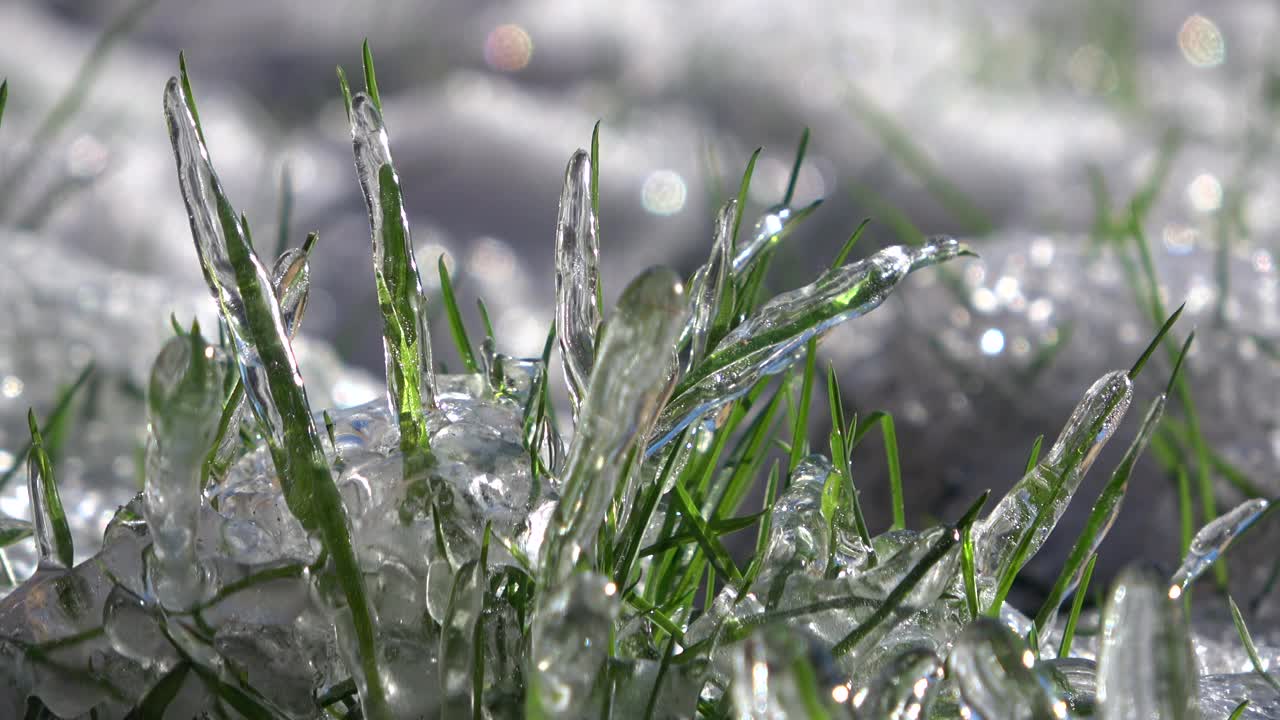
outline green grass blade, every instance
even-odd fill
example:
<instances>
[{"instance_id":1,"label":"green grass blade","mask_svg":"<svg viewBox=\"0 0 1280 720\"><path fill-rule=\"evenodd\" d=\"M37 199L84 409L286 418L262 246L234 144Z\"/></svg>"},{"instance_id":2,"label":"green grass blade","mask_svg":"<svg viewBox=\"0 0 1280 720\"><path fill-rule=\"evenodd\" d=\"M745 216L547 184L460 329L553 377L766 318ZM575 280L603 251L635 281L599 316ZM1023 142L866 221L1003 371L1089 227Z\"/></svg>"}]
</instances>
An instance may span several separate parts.
<instances>
[{"instance_id":1,"label":"green grass blade","mask_svg":"<svg viewBox=\"0 0 1280 720\"><path fill-rule=\"evenodd\" d=\"M807 441L807 424L809 415L816 364L817 342L815 337L807 343L805 363L802 376L802 386L799 399L799 406L793 421L791 440L791 449L788 472L793 472L805 453Z\"/></svg>"},{"instance_id":2,"label":"green grass blade","mask_svg":"<svg viewBox=\"0 0 1280 720\"><path fill-rule=\"evenodd\" d=\"M449 322L452 335L465 368L470 373L476 373L480 371L472 345L466 331L457 302L453 287L445 261L445 257L442 253L438 259L438 269L441 285L442 296Z\"/></svg>"},{"instance_id":3,"label":"green grass blade","mask_svg":"<svg viewBox=\"0 0 1280 720\"><path fill-rule=\"evenodd\" d=\"M672 634L662 658L654 684L647 701L643 717L647 720L652 720L664 680L672 661L677 640L677 635Z\"/></svg>"},{"instance_id":4,"label":"green grass blade","mask_svg":"<svg viewBox=\"0 0 1280 720\"><path fill-rule=\"evenodd\" d=\"M975 619L980 615L980 610L976 578L973 540L971 528L966 528L962 535L962 569L966 603L971 618Z\"/></svg>"},{"instance_id":5,"label":"green grass blade","mask_svg":"<svg viewBox=\"0 0 1280 720\"><path fill-rule=\"evenodd\" d=\"M285 252L289 245L290 227L294 201L292 175L288 164L286 162L281 171L279 190L279 206L277 214L277 242L275 255L279 256Z\"/></svg>"},{"instance_id":6,"label":"green grass blade","mask_svg":"<svg viewBox=\"0 0 1280 720\"><path fill-rule=\"evenodd\" d=\"M789 207L792 201L800 172L802 167L810 137L810 130L806 127L803 131L798 143L792 168L789 177L785 193L781 205Z\"/></svg>"},{"instance_id":7,"label":"green grass blade","mask_svg":"<svg viewBox=\"0 0 1280 720\"><path fill-rule=\"evenodd\" d=\"M1243 700L1237 705L1228 718L1228 720L1237 720L1243 716L1243 714L1250 704L1249 699Z\"/></svg>"},{"instance_id":8,"label":"green grass blade","mask_svg":"<svg viewBox=\"0 0 1280 720\"><path fill-rule=\"evenodd\" d=\"M147 720L163 718L167 709L179 693L191 668L191 664L187 662L181 662L163 676L146 694L138 705L126 716L126 720Z\"/></svg>"},{"instance_id":9,"label":"green grass blade","mask_svg":"<svg viewBox=\"0 0 1280 720\"><path fill-rule=\"evenodd\" d=\"M1233 599L1228 595L1228 601L1234 625L1254 669L1273 689L1280 693L1280 682L1274 676L1267 672L1240 611Z\"/></svg>"},{"instance_id":10,"label":"green grass blade","mask_svg":"<svg viewBox=\"0 0 1280 720\"><path fill-rule=\"evenodd\" d=\"M740 597L747 593L762 569L763 560L771 532L772 512L777 497L780 473L779 463L775 461L768 476L764 498L764 513L760 523L753 558L740 586Z\"/></svg>"},{"instance_id":11,"label":"green grass blade","mask_svg":"<svg viewBox=\"0 0 1280 720\"><path fill-rule=\"evenodd\" d=\"M61 392L52 410L45 418L45 426L52 426L60 424L64 415L68 412L72 401L80 389L85 386L92 375L95 366L91 363L82 370L73 383ZM0 489L3 489L22 466L31 449L32 444L29 440L14 456L13 465L0 478Z\"/></svg>"},{"instance_id":12,"label":"green grass blade","mask_svg":"<svg viewBox=\"0 0 1280 720\"><path fill-rule=\"evenodd\" d=\"M202 143L205 142L202 126L187 68L184 51L179 51L179 77L186 103L188 109L194 122L196 132Z\"/></svg>"},{"instance_id":13,"label":"green grass blade","mask_svg":"<svg viewBox=\"0 0 1280 720\"><path fill-rule=\"evenodd\" d=\"M491 341L496 340L494 328L487 307L482 298L477 298L477 309L480 316L486 339Z\"/></svg>"},{"instance_id":14,"label":"green grass blade","mask_svg":"<svg viewBox=\"0 0 1280 720\"><path fill-rule=\"evenodd\" d=\"M751 179L758 159L763 149L758 147L752 154L745 169L740 185L737 197L737 205L738 211L735 218L733 230L733 246L736 251L737 246L742 218L746 213L746 201Z\"/></svg>"},{"instance_id":15,"label":"green grass blade","mask_svg":"<svg viewBox=\"0 0 1280 720\"><path fill-rule=\"evenodd\" d=\"M1097 558L1096 552L1090 558L1084 569L1080 584L1076 591L1072 606L1062 638L1059 649L1058 658L1066 658L1070 652L1079 617L1088 588Z\"/></svg>"},{"instance_id":16,"label":"green grass blade","mask_svg":"<svg viewBox=\"0 0 1280 720\"><path fill-rule=\"evenodd\" d=\"M383 108L380 98L372 54L369 42L366 37L363 43L362 50L362 58L367 93L377 109L381 112Z\"/></svg>"},{"instance_id":17,"label":"green grass blade","mask_svg":"<svg viewBox=\"0 0 1280 720\"><path fill-rule=\"evenodd\" d=\"M344 70L340 65L336 67L336 72L338 79L341 93L349 123L352 117L352 93Z\"/></svg>"},{"instance_id":18,"label":"green grass blade","mask_svg":"<svg viewBox=\"0 0 1280 720\"><path fill-rule=\"evenodd\" d=\"M1185 303L1183 303L1165 321L1149 344L1129 371L1128 376L1131 380L1137 377L1151 355L1160 344L1185 309Z\"/></svg>"},{"instance_id":19,"label":"green grass blade","mask_svg":"<svg viewBox=\"0 0 1280 720\"><path fill-rule=\"evenodd\" d=\"M0 82L0 127L2 127L5 106L6 106L8 94L8 83L7 78Z\"/></svg>"},{"instance_id":20,"label":"green grass blade","mask_svg":"<svg viewBox=\"0 0 1280 720\"><path fill-rule=\"evenodd\" d=\"M30 480L29 491L41 561L50 560L56 561L62 568L71 568L74 564L74 548L67 518L60 499L52 466L33 411L29 410L28 421L31 437L31 446L29 464Z\"/></svg>"},{"instance_id":21,"label":"green grass blade","mask_svg":"<svg viewBox=\"0 0 1280 720\"><path fill-rule=\"evenodd\" d=\"M831 266L833 270L842 266L850 253L863 234L865 230L870 223L870 219L868 218L861 221L855 230L841 248Z\"/></svg>"},{"instance_id":22,"label":"green grass blade","mask_svg":"<svg viewBox=\"0 0 1280 720\"><path fill-rule=\"evenodd\" d=\"M688 522L697 544L717 573L737 583L741 582L742 576L726 549L711 532L705 520L694 501L682 484L676 483L674 498L681 513Z\"/></svg>"},{"instance_id":23,"label":"green grass blade","mask_svg":"<svg viewBox=\"0 0 1280 720\"><path fill-rule=\"evenodd\" d=\"M1024 469L1024 475L1032 470L1036 466L1041 452L1044 435L1040 434L1034 441Z\"/></svg>"},{"instance_id":24,"label":"green grass blade","mask_svg":"<svg viewBox=\"0 0 1280 720\"><path fill-rule=\"evenodd\" d=\"M892 415L884 411L875 411L859 423L854 434L853 445L859 443L869 430L877 425L880 427L884 445L892 498L893 524L891 530L905 529L905 505L900 463L896 435L896 430Z\"/></svg>"}]
</instances>

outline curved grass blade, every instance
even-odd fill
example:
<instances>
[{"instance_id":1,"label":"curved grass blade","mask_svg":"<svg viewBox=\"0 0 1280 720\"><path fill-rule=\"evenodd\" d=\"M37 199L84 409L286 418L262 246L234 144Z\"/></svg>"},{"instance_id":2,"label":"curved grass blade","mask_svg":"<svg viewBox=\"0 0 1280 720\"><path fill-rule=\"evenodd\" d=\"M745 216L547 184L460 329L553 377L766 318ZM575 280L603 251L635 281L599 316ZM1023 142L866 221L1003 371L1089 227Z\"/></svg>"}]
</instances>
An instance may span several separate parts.
<instances>
[{"instance_id":1,"label":"curved grass blade","mask_svg":"<svg viewBox=\"0 0 1280 720\"><path fill-rule=\"evenodd\" d=\"M28 423L31 435L31 446L29 462L29 493L40 565L58 568L71 568L74 563L74 547L68 523L57 488L52 466L33 411L28 411Z\"/></svg>"},{"instance_id":2,"label":"curved grass blade","mask_svg":"<svg viewBox=\"0 0 1280 720\"><path fill-rule=\"evenodd\" d=\"M167 709L179 693L192 667L190 663L185 661L179 663L165 674L147 693L139 704L126 716L126 720L149 720L163 717Z\"/></svg>"},{"instance_id":3,"label":"curved grass blade","mask_svg":"<svg viewBox=\"0 0 1280 720\"><path fill-rule=\"evenodd\" d=\"M810 136L810 130L806 127L803 131L797 147L795 157L782 203L785 206L790 206L805 156Z\"/></svg>"},{"instance_id":4,"label":"curved grass blade","mask_svg":"<svg viewBox=\"0 0 1280 720\"><path fill-rule=\"evenodd\" d=\"M1071 649L1076 628L1086 595L1097 558L1096 552L1089 559L1084 568L1078 588L1074 598L1059 648L1058 657L1063 658L1068 657Z\"/></svg>"},{"instance_id":5,"label":"curved grass blade","mask_svg":"<svg viewBox=\"0 0 1280 720\"><path fill-rule=\"evenodd\" d=\"M1233 622L1255 672L1259 674L1275 691L1280 692L1280 682L1270 673L1266 671L1265 666L1260 657L1258 651L1240 611L1233 599L1228 595L1228 600Z\"/></svg>"},{"instance_id":6,"label":"curved grass blade","mask_svg":"<svg viewBox=\"0 0 1280 720\"><path fill-rule=\"evenodd\" d=\"M46 427L58 426L63 422L63 418L68 411L72 401L80 389L86 385L94 370L94 364L90 363L83 368L73 383L62 391L54 405L53 409L46 418L44 423ZM0 478L0 489L4 488L21 467L31 449L32 445L29 440L14 456L13 464Z\"/></svg>"},{"instance_id":7,"label":"curved grass blade","mask_svg":"<svg viewBox=\"0 0 1280 720\"><path fill-rule=\"evenodd\" d=\"M8 83L7 78L0 81L0 127L3 127L3 117L8 95Z\"/></svg>"},{"instance_id":8,"label":"curved grass blade","mask_svg":"<svg viewBox=\"0 0 1280 720\"><path fill-rule=\"evenodd\" d=\"M367 38L363 41L362 52L362 58L366 87L366 92L380 113L382 110L382 104L380 98L372 54L369 42Z\"/></svg>"},{"instance_id":9,"label":"curved grass blade","mask_svg":"<svg viewBox=\"0 0 1280 720\"><path fill-rule=\"evenodd\" d=\"M32 524L25 520L0 515L0 548L5 548L34 534L34 528Z\"/></svg>"}]
</instances>

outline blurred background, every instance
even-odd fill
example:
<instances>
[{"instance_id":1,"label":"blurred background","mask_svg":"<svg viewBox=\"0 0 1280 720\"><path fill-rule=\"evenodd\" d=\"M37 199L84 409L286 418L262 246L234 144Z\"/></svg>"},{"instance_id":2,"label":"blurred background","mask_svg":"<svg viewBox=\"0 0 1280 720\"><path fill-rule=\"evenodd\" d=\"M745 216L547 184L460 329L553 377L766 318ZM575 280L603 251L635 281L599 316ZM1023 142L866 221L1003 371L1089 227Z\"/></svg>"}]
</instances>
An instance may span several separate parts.
<instances>
[{"instance_id":1,"label":"blurred background","mask_svg":"<svg viewBox=\"0 0 1280 720\"><path fill-rule=\"evenodd\" d=\"M348 406L378 395L383 364L366 221L334 68L359 78L361 39L369 38L424 281L438 293L435 263L443 255L467 309L484 297L503 353L538 355L553 313L553 229L565 163L601 121L601 252L606 305L646 265L668 264L688 274L709 256L713 212L735 192L752 149L764 147L750 190L747 224L783 198L801 131L812 133L792 204L827 200L784 244L767 285L778 293L812 281L863 219L872 220L854 255L939 232L961 237L983 257L913 277L880 309L833 332L822 346L854 408L892 412L897 422L911 526L951 517L985 487L1001 493L1017 479L1036 435L1051 441L1088 385L1106 370L1130 367L1158 326L1140 303L1138 235L1150 246L1165 308L1188 303L1176 340L1199 328L1189 367L1192 394L1173 403L1155 455L1142 460L1123 513L1098 562L1101 576L1138 557L1173 565L1180 549L1175 465L1184 462L1200 498L1224 509L1249 494L1276 495L1280 465L1279 324L1273 254L1280 207L1274 148L1280 65L1274 50L1280 7L1269 0L1172 0L811 2L786 4L550 1L464 2L317 0L195 4L165 0L8 0L0 5L0 76L9 78L9 97L0 132L0 453L0 513L26 517L21 465L27 407L47 415L90 360L96 369L62 421L62 492L90 538L136 486L146 371L168 332L168 315L212 317L176 184L161 108L161 91L184 49L212 157L234 203L247 213L260 249L297 246L311 229L319 232L300 354L313 402ZM1026 574L1028 594L1049 582L1111 467L1170 370L1161 352L1141 382L1133 411L1042 555L1046 571ZM890 524L883 452L869 441L856 461L873 532ZM437 359L458 367L444 330L436 333Z\"/></svg>"}]
</instances>

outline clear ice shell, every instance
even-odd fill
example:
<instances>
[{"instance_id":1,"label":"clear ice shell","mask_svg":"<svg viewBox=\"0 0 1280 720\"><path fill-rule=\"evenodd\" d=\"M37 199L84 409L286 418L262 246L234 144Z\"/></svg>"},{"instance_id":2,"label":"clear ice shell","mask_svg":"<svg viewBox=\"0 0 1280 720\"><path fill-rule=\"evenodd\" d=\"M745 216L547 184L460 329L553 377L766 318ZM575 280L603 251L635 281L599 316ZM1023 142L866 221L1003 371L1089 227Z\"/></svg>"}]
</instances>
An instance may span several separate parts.
<instances>
[{"instance_id":1,"label":"clear ice shell","mask_svg":"<svg viewBox=\"0 0 1280 720\"><path fill-rule=\"evenodd\" d=\"M1200 717L1197 701L1197 671L1182 605L1168 583L1152 570L1131 567L1122 572L1112 589L1102 617L1102 645L1099 653L1097 694L1101 719L1106 720L1130 720L1136 718L1160 718L1164 720L1192 720Z\"/></svg>"},{"instance_id":2,"label":"clear ice shell","mask_svg":"<svg viewBox=\"0 0 1280 720\"><path fill-rule=\"evenodd\" d=\"M1170 581L1182 591L1211 566L1234 540L1254 523L1270 507L1266 499L1256 498L1245 501L1207 524L1195 534L1188 548L1187 555Z\"/></svg>"},{"instance_id":3,"label":"clear ice shell","mask_svg":"<svg viewBox=\"0 0 1280 720\"><path fill-rule=\"evenodd\" d=\"M811 455L797 464L787 488L777 499L772 511L772 525L761 566L760 587L767 587L771 579L780 575L784 579L792 573L803 573L821 577L826 569L828 558L829 534L826 522L821 513L823 489L827 479L833 470L830 461L819 455Z\"/></svg>"},{"instance_id":4,"label":"clear ice shell","mask_svg":"<svg viewBox=\"0 0 1280 720\"><path fill-rule=\"evenodd\" d=\"M151 580L162 604L170 609L186 609L200 597L203 575L197 561L195 546L202 498L201 469L217 434L222 407L225 366L199 335L196 328L189 337L173 337L161 351L154 365L149 385L150 431L146 448L146 469L143 495L145 516L153 542L154 562L148 567L154 574Z\"/></svg>"},{"instance_id":5,"label":"clear ice shell","mask_svg":"<svg viewBox=\"0 0 1280 720\"><path fill-rule=\"evenodd\" d=\"M383 339L388 401L395 413L416 413L418 405L433 406L436 389L427 314L407 216L402 207L395 208L405 232L402 248L388 248L389 235L382 203L388 188L383 187L382 173L387 171L398 186L398 180L393 165L383 118L376 104L364 93L356 93L352 100L350 120L356 171L365 199L370 223L375 281L384 323ZM387 261L388 253L403 256L404 268Z\"/></svg>"},{"instance_id":6,"label":"clear ice shell","mask_svg":"<svg viewBox=\"0 0 1280 720\"><path fill-rule=\"evenodd\" d=\"M659 419L650 453L671 440L679 431L715 409L739 397L764 376L783 372L802 356L805 343L847 320L864 314L880 305L898 283L913 271L945 261L969 252L956 239L938 236L917 247L891 246L865 259L826 273L812 284L773 298L723 338L693 373L683 379Z\"/></svg>"},{"instance_id":7,"label":"clear ice shell","mask_svg":"<svg viewBox=\"0 0 1280 720\"><path fill-rule=\"evenodd\" d=\"M1113 371L1100 378L1087 390L1045 457L1010 489L986 518L977 525L974 532L975 564L982 606L990 604L995 594L995 583L1015 560L1019 544L1025 541L1029 543L1027 558L1032 557L1043 544L1066 509L1081 481L1125 414L1132 397L1132 383L1124 371ZM1039 513L1042 522L1035 523Z\"/></svg>"},{"instance_id":8,"label":"clear ice shell","mask_svg":"<svg viewBox=\"0 0 1280 720\"><path fill-rule=\"evenodd\" d=\"M733 251L733 228L738 212L736 199L731 199L720 211L716 219L711 258L695 272L689 284L689 294L692 310L688 330L690 345L686 370L695 366L706 354L711 332L722 312L730 312L732 308L721 308L721 302L726 286L731 287L735 280L729 258Z\"/></svg>"},{"instance_id":9,"label":"clear ice shell","mask_svg":"<svg viewBox=\"0 0 1280 720\"><path fill-rule=\"evenodd\" d=\"M672 349L686 321L688 309L680 279L670 270L655 268L643 272L625 289L601 341L595 368L581 407L576 433L571 445L562 478L561 496L546 532L540 587L552 587L569 575L585 547L593 541L626 466L638 472L641 458L627 459L633 449L641 450L668 390L667 371Z\"/></svg>"},{"instance_id":10,"label":"clear ice shell","mask_svg":"<svg viewBox=\"0 0 1280 720\"><path fill-rule=\"evenodd\" d=\"M33 416L31 416L32 436L32 446L28 459L28 487L38 559L38 567L42 569L64 570L72 566L74 559L73 540L66 525L65 516L55 479L52 474L52 465L40 441Z\"/></svg>"},{"instance_id":11,"label":"clear ice shell","mask_svg":"<svg viewBox=\"0 0 1280 720\"><path fill-rule=\"evenodd\" d=\"M933 651L923 648L908 648L887 661L873 681L854 695L852 701L858 713L857 718L900 720L929 717L930 708L945 674L944 662Z\"/></svg>"},{"instance_id":12,"label":"clear ice shell","mask_svg":"<svg viewBox=\"0 0 1280 720\"><path fill-rule=\"evenodd\" d=\"M597 715L601 706L594 691L598 686L598 675L607 669L609 635L619 612L617 589L607 578L591 572L580 572L538 594L538 609L533 623L532 653L526 670L529 686L527 701L530 717L583 718Z\"/></svg>"},{"instance_id":13,"label":"clear ice shell","mask_svg":"<svg viewBox=\"0 0 1280 720\"><path fill-rule=\"evenodd\" d=\"M596 347L596 334L601 321L599 270L598 224L591 198L591 158L585 150L577 150L567 165L557 216L555 252L556 329L561 350L561 360L570 397L573 416L576 423L591 377Z\"/></svg>"}]
</instances>

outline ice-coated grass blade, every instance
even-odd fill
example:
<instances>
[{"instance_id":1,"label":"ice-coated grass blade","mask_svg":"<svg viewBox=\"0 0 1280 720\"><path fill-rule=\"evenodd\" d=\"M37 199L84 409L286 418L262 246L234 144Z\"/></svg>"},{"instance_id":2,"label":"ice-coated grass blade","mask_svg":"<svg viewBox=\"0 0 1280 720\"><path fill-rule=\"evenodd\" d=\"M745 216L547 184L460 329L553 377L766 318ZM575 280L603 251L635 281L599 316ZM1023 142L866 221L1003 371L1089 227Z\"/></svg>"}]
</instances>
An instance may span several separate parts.
<instances>
[{"instance_id":1,"label":"ice-coated grass blade","mask_svg":"<svg viewBox=\"0 0 1280 720\"><path fill-rule=\"evenodd\" d=\"M620 481L624 463L632 450L644 442L663 397L668 393L668 373L672 350L688 316L687 302L679 278L668 270L655 268L645 271L625 289L601 343L594 372L580 408L577 431L562 476L561 496L545 534L539 588L550 589L570 574L583 549L594 539Z\"/></svg>"},{"instance_id":2,"label":"ice-coated grass blade","mask_svg":"<svg viewBox=\"0 0 1280 720\"><path fill-rule=\"evenodd\" d=\"M4 548L33 535L34 531L33 525L28 521L7 516L0 516L0 548Z\"/></svg>"},{"instance_id":3,"label":"ice-coated grass blade","mask_svg":"<svg viewBox=\"0 0 1280 720\"><path fill-rule=\"evenodd\" d=\"M33 411L29 410L28 421L31 437L29 464L29 493L40 565L56 568L71 568L74 563L74 547L68 523L57 488L52 466Z\"/></svg>"},{"instance_id":4,"label":"ice-coated grass blade","mask_svg":"<svg viewBox=\"0 0 1280 720\"><path fill-rule=\"evenodd\" d=\"M466 371L470 373L480 372L473 347L467 333L456 298L444 254L438 257L438 271L441 284L442 296L454 341Z\"/></svg>"},{"instance_id":5,"label":"ice-coated grass blade","mask_svg":"<svg viewBox=\"0 0 1280 720\"><path fill-rule=\"evenodd\" d=\"M271 454L287 505L305 529L318 535L327 553L350 611L365 680L363 701L367 717L386 718L384 692L378 668L373 614L351 539L341 495L331 475L267 271L248 242L243 227L221 187L178 80L173 77L166 86L164 107L175 155L179 179L197 250L207 281L234 340L240 372L257 418L265 429Z\"/></svg>"},{"instance_id":6,"label":"ice-coated grass blade","mask_svg":"<svg viewBox=\"0 0 1280 720\"><path fill-rule=\"evenodd\" d=\"M557 215L555 246L556 325L558 330L562 366L570 396L575 422L591 377L596 349L597 333L602 318L600 301L598 220L592 204L591 183L593 168L589 154L579 149L571 158L566 169Z\"/></svg>"},{"instance_id":7,"label":"ice-coated grass blade","mask_svg":"<svg viewBox=\"0 0 1280 720\"><path fill-rule=\"evenodd\" d=\"M961 563L965 593L966 607L969 612L970 618L976 619L980 613L980 608L978 592L976 584L976 578L972 529L967 527L962 534L962 556Z\"/></svg>"},{"instance_id":8,"label":"ice-coated grass blade","mask_svg":"<svg viewBox=\"0 0 1280 720\"><path fill-rule=\"evenodd\" d=\"M856 416L847 423L842 400L842 394L837 376L833 365L829 363L827 375L828 407L833 428L829 440L829 447L834 468L842 477L853 515L854 525L863 546L868 551L868 567L875 567L878 561L860 501L859 492L853 479L852 451L857 441L853 437L858 424Z\"/></svg>"},{"instance_id":9,"label":"ice-coated grass blade","mask_svg":"<svg viewBox=\"0 0 1280 720\"><path fill-rule=\"evenodd\" d=\"M1227 719L1230 720L1237 720L1242 717L1244 712L1247 710L1250 705L1250 700L1246 699L1240 702L1234 709Z\"/></svg>"},{"instance_id":10,"label":"ice-coated grass blade","mask_svg":"<svg viewBox=\"0 0 1280 720\"><path fill-rule=\"evenodd\" d=\"M691 368L703 359L709 346L713 346L727 331L730 324L735 303L735 282L731 268L732 246L732 226L739 212L736 201L730 201L720 211L716 219L712 252L708 261L695 272L689 284L692 312L688 328L690 343L687 364Z\"/></svg>"},{"instance_id":11,"label":"ice-coated grass blade","mask_svg":"<svg viewBox=\"0 0 1280 720\"><path fill-rule=\"evenodd\" d=\"M982 494L966 511L957 523L948 532L944 532L917 565L910 570L869 617L833 646L831 655L838 657L851 651L878 626L887 620L907 598L928 572L950 552L959 541L964 530L972 525L989 497L990 490Z\"/></svg>"},{"instance_id":12,"label":"ice-coated grass blade","mask_svg":"<svg viewBox=\"0 0 1280 720\"><path fill-rule=\"evenodd\" d=\"M370 220L375 282L383 323L383 339L389 407L399 420L402 446L424 448L427 442L424 405L434 405L434 370L432 366L431 343L420 276L414 255L412 240L398 176L393 167L386 130L377 104L367 94L359 93L352 100L351 124L356 168Z\"/></svg>"},{"instance_id":13,"label":"ice-coated grass blade","mask_svg":"<svg viewBox=\"0 0 1280 720\"><path fill-rule=\"evenodd\" d=\"M6 78L0 81L0 127L2 127L5 107L7 102L8 92L8 82Z\"/></svg>"},{"instance_id":14,"label":"ice-coated grass blade","mask_svg":"<svg viewBox=\"0 0 1280 720\"><path fill-rule=\"evenodd\" d=\"M742 396L763 377L785 371L797 358L798 352L810 339L821 335L839 323L867 312L878 306L908 273L967 253L967 249L952 238L941 238L917 248L890 247L862 261L845 266L836 272L825 275L813 284L774 298L725 337L703 362L689 372L676 388L672 400L663 411L650 452L667 442L680 430L709 412Z\"/></svg>"},{"instance_id":15,"label":"ice-coated grass blade","mask_svg":"<svg viewBox=\"0 0 1280 720\"><path fill-rule=\"evenodd\" d=\"M94 366L91 362L83 368L75 381L61 392L52 410L45 419L44 426L51 427L60 425L69 409L72 401L78 393L87 383L94 371ZM0 489L4 488L21 467L30 452L32 444L29 440L14 456L13 465L0 478Z\"/></svg>"},{"instance_id":16,"label":"ice-coated grass blade","mask_svg":"<svg viewBox=\"0 0 1280 720\"><path fill-rule=\"evenodd\" d=\"M1280 682L1273 675L1266 671L1265 666L1259 655L1258 651L1241 613L1237 605L1228 594L1228 601L1234 625L1249 658L1255 672L1261 676L1275 691L1280 692Z\"/></svg>"},{"instance_id":17,"label":"ice-coated grass blade","mask_svg":"<svg viewBox=\"0 0 1280 720\"><path fill-rule=\"evenodd\" d=\"M179 69L179 78L187 108L191 115L195 127L195 131L201 142L205 141L199 113L194 100L195 95L192 88L185 58L185 51L179 51L178 61Z\"/></svg>"},{"instance_id":18,"label":"ice-coated grass blade","mask_svg":"<svg viewBox=\"0 0 1280 720\"><path fill-rule=\"evenodd\" d=\"M342 96L349 123L352 119L352 109L353 101L349 83L347 79L345 71L341 66L336 66L336 73L338 80L341 97Z\"/></svg>"},{"instance_id":19,"label":"ice-coated grass blade","mask_svg":"<svg viewBox=\"0 0 1280 720\"><path fill-rule=\"evenodd\" d=\"M1161 394L1151 405L1134 439L1126 451L1094 505L1085 526L1068 556L1049 594L1035 618L1035 627L1041 633L1045 633L1062 600L1074 590L1083 567L1095 553L1119 514L1133 468L1156 430L1163 415L1166 395Z\"/></svg>"},{"instance_id":20,"label":"ice-coated grass blade","mask_svg":"<svg viewBox=\"0 0 1280 720\"><path fill-rule=\"evenodd\" d=\"M177 664L162 677L147 693L136 707L126 716L126 720L145 720L151 718L163 718L168 707L177 697L192 667L190 663L185 661Z\"/></svg>"},{"instance_id":21,"label":"ice-coated grass blade","mask_svg":"<svg viewBox=\"0 0 1280 720\"><path fill-rule=\"evenodd\" d=\"M1058 658L1068 657L1071 649L1080 613L1082 609L1098 554L1091 555L1084 568L1063 633L1058 652Z\"/></svg>"}]
</instances>

